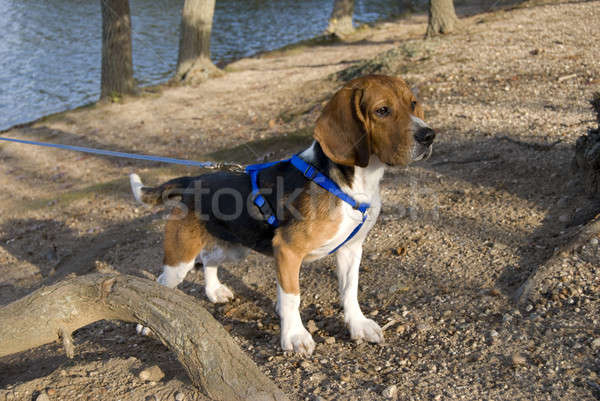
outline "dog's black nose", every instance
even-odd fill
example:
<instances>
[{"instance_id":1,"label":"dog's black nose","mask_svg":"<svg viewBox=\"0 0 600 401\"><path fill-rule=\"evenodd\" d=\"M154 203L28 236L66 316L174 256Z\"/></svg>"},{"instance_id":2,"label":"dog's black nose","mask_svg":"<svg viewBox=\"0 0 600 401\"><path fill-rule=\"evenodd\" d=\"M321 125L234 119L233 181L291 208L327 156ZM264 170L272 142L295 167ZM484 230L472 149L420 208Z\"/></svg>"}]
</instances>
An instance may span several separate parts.
<instances>
[{"instance_id":1,"label":"dog's black nose","mask_svg":"<svg viewBox=\"0 0 600 401\"><path fill-rule=\"evenodd\" d=\"M430 146L435 138L436 135L434 130L428 127L423 127L418 130L414 135L415 140L421 144L425 146Z\"/></svg>"}]
</instances>

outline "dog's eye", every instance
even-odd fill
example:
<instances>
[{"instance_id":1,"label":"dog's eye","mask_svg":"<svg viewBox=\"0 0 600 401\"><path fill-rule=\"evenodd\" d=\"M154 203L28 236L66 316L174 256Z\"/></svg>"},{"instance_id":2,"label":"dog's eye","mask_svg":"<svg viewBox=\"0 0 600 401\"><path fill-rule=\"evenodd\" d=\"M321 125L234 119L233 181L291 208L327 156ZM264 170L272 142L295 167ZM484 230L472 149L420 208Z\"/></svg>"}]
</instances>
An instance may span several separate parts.
<instances>
[{"instance_id":1,"label":"dog's eye","mask_svg":"<svg viewBox=\"0 0 600 401\"><path fill-rule=\"evenodd\" d=\"M411 109L414 113L417 103L417 102L418 101L414 100L411 103Z\"/></svg>"},{"instance_id":2,"label":"dog's eye","mask_svg":"<svg viewBox=\"0 0 600 401\"><path fill-rule=\"evenodd\" d=\"M388 107L384 106L382 107L381 107L376 110L376 114L381 117L385 117L389 115L390 113L390 111Z\"/></svg>"}]
</instances>

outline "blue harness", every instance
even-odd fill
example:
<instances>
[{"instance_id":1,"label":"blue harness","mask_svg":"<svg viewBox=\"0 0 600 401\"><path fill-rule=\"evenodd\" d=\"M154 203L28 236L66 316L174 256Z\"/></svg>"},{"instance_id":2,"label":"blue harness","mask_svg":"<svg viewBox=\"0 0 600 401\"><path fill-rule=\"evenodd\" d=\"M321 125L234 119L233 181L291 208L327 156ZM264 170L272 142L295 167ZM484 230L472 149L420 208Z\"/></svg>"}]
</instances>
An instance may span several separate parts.
<instances>
[{"instance_id":1,"label":"blue harness","mask_svg":"<svg viewBox=\"0 0 600 401\"><path fill-rule=\"evenodd\" d=\"M251 165L246 167L246 171L250 177L252 188L253 203L256 205L264 216L267 223L276 229L279 225L279 222L267 200L260 194L260 189L258 186L258 178L260 171L277 164L282 163L289 162L302 173L307 179L312 181L338 198L347 203L362 213L362 220L342 243L328 253L333 254L341 247L353 238L363 225L367 218L367 210L371 205L368 203L360 203L344 192L340 188L335 182L295 154L292 158L283 160L260 164Z\"/></svg>"}]
</instances>

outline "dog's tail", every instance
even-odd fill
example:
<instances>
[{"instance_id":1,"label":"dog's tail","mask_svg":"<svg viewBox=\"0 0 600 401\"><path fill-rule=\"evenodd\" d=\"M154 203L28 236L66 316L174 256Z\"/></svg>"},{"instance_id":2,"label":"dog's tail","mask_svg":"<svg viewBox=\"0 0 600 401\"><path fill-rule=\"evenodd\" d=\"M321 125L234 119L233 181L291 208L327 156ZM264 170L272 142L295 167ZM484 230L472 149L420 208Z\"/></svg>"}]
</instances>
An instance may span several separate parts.
<instances>
[{"instance_id":1,"label":"dog's tail","mask_svg":"<svg viewBox=\"0 0 600 401\"><path fill-rule=\"evenodd\" d=\"M134 173L129 175L131 188L134 196L137 202L152 206L164 204L167 200L174 198L181 197L186 188L192 183L192 177L182 177L171 180L156 187L150 187L144 186L140 178L137 174Z\"/></svg>"}]
</instances>

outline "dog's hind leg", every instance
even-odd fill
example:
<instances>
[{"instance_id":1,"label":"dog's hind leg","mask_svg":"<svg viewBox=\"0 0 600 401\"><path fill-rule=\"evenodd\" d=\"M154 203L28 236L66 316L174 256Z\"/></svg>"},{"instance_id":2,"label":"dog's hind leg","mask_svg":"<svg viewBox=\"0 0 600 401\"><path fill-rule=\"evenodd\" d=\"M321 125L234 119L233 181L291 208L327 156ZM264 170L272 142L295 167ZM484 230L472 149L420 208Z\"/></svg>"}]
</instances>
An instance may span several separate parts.
<instances>
[{"instance_id":1,"label":"dog's hind leg","mask_svg":"<svg viewBox=\"0 0 600 401\"><path fill-rule=\"evenodd\" d=\"M182 282L189 271L193 269L197 257L205 246L210 245L213 240L201 222L197 220L193 213L190 213L176 206L172 211L170 216L165 226L164 249L164 256L163 269L157 280L161 284L170 288L174 288ZM138 323L136 330L139 334L146 335L150 334L150 329Z\"/></svg>"},{"instance_id":2,"label":"dog's hind leg","mask_svg":"<svg viewBox=\"0 0 600 401\"><path fill-rule=\"evenodd\" d=\"M205 246L209 245L212 238L206 231L202 223L196 219L193 213L186 213L182 210L178 208L174 208L169 219L166 224L165 228L164 247L164 260L162 273L158 278L159 283L173 289L182 282L189 271L193 269L196 258Z\"/></svg>"},{"instance_id":3,"label":"dog's hind leg","mask_svg":"<svg viewBox=\"0 0 600 401\"><path fill-rule=\"evenodd\" d=\"M203 266L205 282L205 293L209 300L214 303L224 303L230 301L234 296L233 292L225 285L220 282L218 276L218 266L223 263L228 262L233 262L241 260L247 255L247 249L240 246L230 245L220 241L212 247L206 247L200 252L200 256Z\"/></svg>"}]
</instances>

